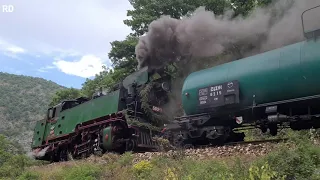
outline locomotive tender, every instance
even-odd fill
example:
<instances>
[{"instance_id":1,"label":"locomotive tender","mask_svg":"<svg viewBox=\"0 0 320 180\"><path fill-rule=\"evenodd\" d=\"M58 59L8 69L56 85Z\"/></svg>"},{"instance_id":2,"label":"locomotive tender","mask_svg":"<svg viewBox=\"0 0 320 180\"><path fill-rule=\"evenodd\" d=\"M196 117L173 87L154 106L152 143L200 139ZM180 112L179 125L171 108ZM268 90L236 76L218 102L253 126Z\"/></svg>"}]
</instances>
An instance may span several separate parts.
<instances>
[{"instance_id":1,"label":"locomotive tender","mask_svg":"<svg viewBox=\"0 0 320 180\"><path fill-rule=\"evenodd\" d=\"M164 127L164 137L169 139L174 146L192 146L211 143L218 144L230 141L243 141L245 134L236 132L236 129L250 127L259 128L265 133L268 129L272 135L276 135L279 127L284 127L296 130L315 128L319 128L320 124L320 39L319 41L320 29L303 33L307 40L263 53L192 73L185 79L182 89L182 104L185 115L181 117L176 117L174 122ZM143 106L142 98L139 94L148 84L155 84L152 92L148 92L149 98L148 104L153 111L160 111L168 101L167 93L170 87L171 77L162 69L152 69L145 67L130 75L108 93L100 95L91 99L80 98L63 102L49 109L44 119L37 122L32 143L32 148L36 158L54 161L67 160L69 152L73 157L84 157L96 152L115 151L121 152L130 151L151 150L157 148L157 144L153 138L157 135L160 135L160 131L132 124L133 120L140 123L153 123L150 116Z\"/></svg>"}]
</instances>

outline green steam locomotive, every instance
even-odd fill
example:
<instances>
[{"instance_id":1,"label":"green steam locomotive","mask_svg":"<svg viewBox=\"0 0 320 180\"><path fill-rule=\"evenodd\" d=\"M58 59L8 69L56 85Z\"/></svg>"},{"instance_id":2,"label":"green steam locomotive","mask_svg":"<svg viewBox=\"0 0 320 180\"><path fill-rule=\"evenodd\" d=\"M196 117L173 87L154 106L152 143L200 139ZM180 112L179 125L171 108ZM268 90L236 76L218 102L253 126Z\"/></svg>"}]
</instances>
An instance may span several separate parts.
<instances>
[{"instance_id":1,"label":"green steam locomotive","mask_svg":"<svg viewBox=\"0 0 320 180\"><path fill-rule=\"evenodd\" d=\"M74 158L81 158L89 156L91 154L100 154L109 151L123 152L128 151L136 151L153 150L157 149L157 145L153 137L159 134L159 129L149 127L157 127L159 122L164 123L161 114L161 106L166 103L169 89L170 77L163 68L150 70L147 66L125 78L122 82L118 84L107 93L99 92L89 99L83 97L73 100L64 101L53 107L48 109L47 113L44 119L36 123L32 144L33 154L38 159L53 161L62 161L67 160L70 155ZM146 97L146 101L142 100Z\"/></svg>"}]
</instances>

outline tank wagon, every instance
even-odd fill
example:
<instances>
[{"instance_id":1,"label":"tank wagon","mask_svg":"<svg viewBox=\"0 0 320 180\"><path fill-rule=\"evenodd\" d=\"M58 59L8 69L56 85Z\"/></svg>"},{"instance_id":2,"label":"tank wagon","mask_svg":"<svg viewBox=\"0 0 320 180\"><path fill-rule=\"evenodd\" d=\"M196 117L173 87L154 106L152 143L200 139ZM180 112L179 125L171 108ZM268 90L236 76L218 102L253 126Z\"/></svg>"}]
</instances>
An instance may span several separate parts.
<instances>
[{"instance_id":1,"label":"tank wagon","mask_svg":"<svg viewBox=\"0 0 320 180\"><path fill-rule=\"evenodd\" d=\"M174 128L168 128L167 137L172 139L176 146L182 145L187 146L191 146L210 143L217 144L229 141L242 141L244 137L244 133L237 133L235 129L246 128L258 128L265 132L269 129L270 135L276 135L279 127L297 130L313 128L319 128L320 124L320 85L319 81L320 77L320 42L319 37L320 33L320 29L315 29L304 33L306 40L263 53L227 63L217 66L191 73L185 80L182 89L182 103L185 115L181 117L177 117ZM316 10L320 10L318 5Z\"/></svg>"},{"instance_id":2,"label":"tank wagon","mask_svg":"<svg viewBox=\"0 0 320 180\"><path fill-rule=\"evenodd\" d=\"M85 157L93 153L103 153L107 151L123 152L126 151L137 151L154 150L158 147L153 137L160 133L157 129L152 130L143 124L153 124L144 109L140 94L139 93L147 84L154 83L152 96L149 100L148 104L152 110L157 111L154 113L161 113L161 102L165 103L167 98L166 94L168 90L170 78L163 69L151 70L146 67L130 75L108 93L97 92L91 100L83 97L73 100L64 101L53 107L49 108L44 119L36 123L32 144L33 153L37 159L53 161L62 161L67 160L70 155L74 158L80 158Z\"/></svg>"}]
</instances>

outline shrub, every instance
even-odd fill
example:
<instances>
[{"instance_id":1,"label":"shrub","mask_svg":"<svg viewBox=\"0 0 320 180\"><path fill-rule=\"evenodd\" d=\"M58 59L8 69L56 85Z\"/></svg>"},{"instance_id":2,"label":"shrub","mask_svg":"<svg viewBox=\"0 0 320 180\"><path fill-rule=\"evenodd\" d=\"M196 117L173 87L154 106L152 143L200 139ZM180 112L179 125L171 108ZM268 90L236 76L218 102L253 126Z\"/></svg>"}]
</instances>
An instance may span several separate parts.
<instances>
[{"instance_id":1,"label":"shrub","mask_svg":"<svg viewBox=\"0 0 320 180\"><path fill-rule=\"evenodd\" d=\"M282 176L277 173L276 171L272 170L267 161L264 165L259 168L259 167L254 165L249 168L249 176L250 180L257 180L255 179L263 180L267 180L276 179L274 178L280 179L280 178L284 180L286 176Z\"/></svg>"},{"instance_id":2,"label":"shrub","mask_svg":"<svg viewBox=\"0 0 320 180\"><path fill-rule=\"evenodd\" d=\"M99 178L102 173L102 168L99 167L99 166L91 164L80 164L82 165L77 165L63 171L63 176L65 179L72 180L94 180Z\"/></svg>"},{"instance_id":3,"label":"shrub","mask_svg":"<svg viewBox=\"0 0 320 180\"><path fill-rule=\"evenodd\" d=\"M138 178L139 179L143 179L147 178L150 174L153 168L153 166L149 161L143 160L137 163L133 166L133 170L134 176Z\"/></svg>"},{"instance_id":4,"label":"shrub","mask_svg":"<svg viewBox=\"0 0 320 180\"><path fill-rule=\"evenodd\" d=\"M12 156L5 162L3 164L0 168L0 177L14 178L19 176L24 172L27 167L33 164L33 161L27 157L23 155L16 155Z\"/></svg>"},{"instance_id":5,"label":"shrub","mask_svg":"<svg viewBox=\"0 0 320 180\"><path fill-rule=\"evenodd\" d=\"M182 161L182 166L181 175L183 179L202 180L221 179L226 179L230 180L234 179L234 176L232 172L229 168L227 164L221 162L209 160L201 160L203 161L195 160L184 160L186 161Z\"/></svg>"},{"instance_id":6,"label":"shrub","mask_svg":"<svg viewBox=\"0 0 320 180\"><path fill-rule=\"evenodd\" d=\"M164 179L167 180L178 180L178 176L175 168L168 168L165 175Z\"/></svg>"},{"instance_id":7,"label":"shrub","mask_svg":"<svg viewBox=\"0 0 320 180\"><path fill-rule=\"evenodd\" d=\"M95 180L100 178L103 172L103 168L100 166L92 163L86 162L82 162L78 163L62 165L58 165L50 167L41 167L43 168L37 170L39 173L41 177L40 179L46 179L63 180L67 179L68 180Z\"/></svg>"},{"instance_id":8,"label":"shrub","mask_svg":"<svg viewBox=\"0 0 320 180\"><path fill-rule=\"evenodd\" d=\"M131 152L126 152L122 155L121 155L118 161L118 163L122 166L131 165L132 162L134 157L133 156Z\"/></svg>"},{"instance_id":9,"label":"shrub","mask_svg":"<svg viewBox=\"0 0 320 180\"><path fill-rule=\"evenodd\" d=\"M40 179L40 175L34 172L28 171L26 171L20 175L17 179L18 180L38 180Z\"/></svg>"},{"instance_id":10,"label":"shrub","mask_svg":"<svg viewBox=\"0 0 320 180\"><path fill-rule=\"evenodd\" d=\"M271 166L272 170L276 171L281 177L286 176L290 179L309 179L310 175L314 174L319 167L320 163L320 148L310 143L308 140L302 138L296 143L296 147L293 149L289 149L285 146L281 146L278 151L273 152L256 162L256 163L261 165L266 162Z\"/></svg>"}]
</instances>

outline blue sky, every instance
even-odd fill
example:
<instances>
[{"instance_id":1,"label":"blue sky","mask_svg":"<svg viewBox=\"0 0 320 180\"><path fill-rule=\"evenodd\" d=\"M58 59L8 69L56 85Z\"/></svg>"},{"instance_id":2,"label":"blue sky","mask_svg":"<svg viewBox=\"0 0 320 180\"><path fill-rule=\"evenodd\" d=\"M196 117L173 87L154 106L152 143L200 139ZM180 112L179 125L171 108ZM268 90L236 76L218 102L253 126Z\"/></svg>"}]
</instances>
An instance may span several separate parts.
<instances>
[{"instance_id":1,"label":"blue sky","mask_svg":"<svg viewBox=\"0 0 320 180\"><path fill-rule=\"evenodd\" d=\"M62 0L27 0L0 0L0 71L15 74L39 77L50 80L67 87L81 88L81 84L84 83L86 78L92 78L102 70L102 65L110 66L111 62L108 58L108 53L111 48L110 42L117 40L123 40L131 32L130 28L124 25L123 20L130 18L126 16L127 10L132 8L127 0L93 0L89 1L73 0L64 1ZM2 5L13 5L14 11L10 13L2 12Z\"/></svg>"}]
</instances>

